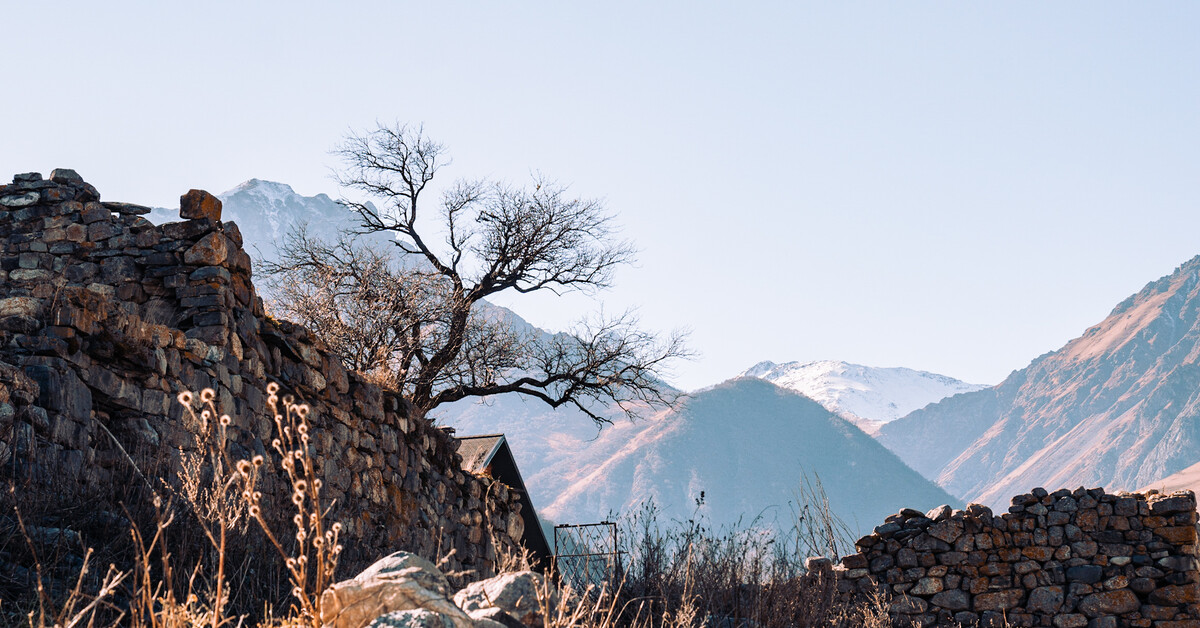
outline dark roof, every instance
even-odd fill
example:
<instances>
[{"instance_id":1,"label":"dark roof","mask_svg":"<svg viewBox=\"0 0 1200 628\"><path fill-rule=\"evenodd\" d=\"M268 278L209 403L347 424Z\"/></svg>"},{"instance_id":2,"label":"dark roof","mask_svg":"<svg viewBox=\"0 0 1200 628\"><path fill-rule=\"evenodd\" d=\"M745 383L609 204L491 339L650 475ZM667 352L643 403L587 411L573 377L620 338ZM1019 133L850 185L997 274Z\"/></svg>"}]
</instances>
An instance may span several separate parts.
<instances>
[{"instance_id":1,"label":"dark roof","mask_svg":"<svg viewBox=\"0 0 1200 628\"><path fill-rule=\"evenodd\" d=\"M462 469L473 474L482 473L491 462L505 440L504 434L489 434L458 437L460 444L458 452L462 457Z\"/></svg>"}]
</instances>

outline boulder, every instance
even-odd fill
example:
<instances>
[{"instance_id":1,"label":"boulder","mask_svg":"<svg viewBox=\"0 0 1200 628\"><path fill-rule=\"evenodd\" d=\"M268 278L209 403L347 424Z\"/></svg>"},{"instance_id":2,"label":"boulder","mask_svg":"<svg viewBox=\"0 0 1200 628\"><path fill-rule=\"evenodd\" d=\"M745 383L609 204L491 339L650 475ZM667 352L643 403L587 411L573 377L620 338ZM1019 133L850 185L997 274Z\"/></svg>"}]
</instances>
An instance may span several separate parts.
<instances>
[{"instance_id":1,"label":"boulder","mask_svg":"<svg viewBox=\"0 0 1200 628\"><path fill-rule=\"evenodd\" d=\"M396 552L378 561L352 579L335 584L321 595L321 621L332 628L360 628L373 625L386 626L402 625L391 622L410 622L403 625L442 628L473 628L474 620L446 597L451 589L445 578L432 563L408 552ZM436 617L421 614L397 615L397 611L415 611L425 610Z\"/></svg>"},{"instance_id":2,"label":"boulder","mask_svg":"<svg viewBox=\"0 0 1200 628\"><path fill-rule=\"evenodd\" d=\"M368 624L369 628L454 628L455 624L444 615L423 609L416 609L412 610L398 611L385 614L374 619Z\"/></svg>"},{"instance_id":3,"label":"boulder","mask_svg":"<svg viewBox=\"0 0 1200 628\"><path fill-rule=\"evenodd\" d=\"M480 611L497 607L526 626L534 627L543 625L542 602L541 598L549 592L552 598L545 601L548 607L554 608L557 604L557 599L541 574L530 571L504 573L489 579L470 584L454 596L454 602L473 617Z\"/></svg>"}]
</instances>

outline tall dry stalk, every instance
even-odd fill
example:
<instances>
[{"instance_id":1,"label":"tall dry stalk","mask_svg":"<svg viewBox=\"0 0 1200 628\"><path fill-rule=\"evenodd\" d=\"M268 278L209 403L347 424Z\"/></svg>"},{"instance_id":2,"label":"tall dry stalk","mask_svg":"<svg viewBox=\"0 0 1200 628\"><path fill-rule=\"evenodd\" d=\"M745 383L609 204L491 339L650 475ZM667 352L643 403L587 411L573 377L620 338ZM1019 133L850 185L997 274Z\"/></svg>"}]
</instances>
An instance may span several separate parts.
<instances>
[{"instance_id":1,"label":"tall dry stalk","mask_svg":"<svg viewBox=\"0 0 1200 628\"><path fill-rule=\"evenodd\" d=\"M226 559L230 532L244 520L247 505L238 496L239 474L234 472L234 464L228 452L228 439L227 430L233 421L228 414L219 414L215 404L216 395L214 389L204 389L197 395L186 391L178 394L178 400L192 421L195 448L191 453L180 450L181 464L179 493L192 509L204 535L212 547L216 564L216 573L213 579L210 628L219 628L229 620L223 614L229 598L226 586Z\"/></svg>"},{"instance_id":2,"label":"tall dry stalk","mask_svg":"<svg viewBox=\"0 0 1200 628\"><path fill-rule=\"evenodd\" d=\"M342 524L335 522L326 527L326 519L332 504L323 510L320 497L322 481L317 474L310 443L309 405L296 403L291 395L279 396L279 385L269 383L267 405L273 414L277 436L270 445L279 455L291 489L291 501L297 511L293 517L295 550L288 549L271 528L263 513L261 492L257 489L260 471L265 461L261 455L237 463L237 472L242 479L243 490L241 494L250 517L256 521L285 563L300 618L314 626L321 626L320 594L333 583L339 556L343 548L338 542Z\"/></svg>"}]
</instances>

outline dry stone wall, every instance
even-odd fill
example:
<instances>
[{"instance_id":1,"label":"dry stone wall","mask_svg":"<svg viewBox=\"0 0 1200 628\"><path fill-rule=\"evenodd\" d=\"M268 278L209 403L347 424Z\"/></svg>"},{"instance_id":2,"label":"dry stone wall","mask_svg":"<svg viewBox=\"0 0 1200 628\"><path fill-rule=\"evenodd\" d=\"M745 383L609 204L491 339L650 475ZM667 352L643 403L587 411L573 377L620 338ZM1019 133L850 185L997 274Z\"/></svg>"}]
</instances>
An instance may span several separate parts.
<instances>
[{"instance_id":1,"label":"dry stone wall","mask_svg":"<svg viewBox=\"0 0 1200 628\"><path fill-rule=\"evenodd\" d=\"M1200 628L1200 573L1197 566L1196 496L1190 491L1168 495L1107 494L1103 489L1039 490L1013 498L1009 512L995 515L987 507L973 503L960 512L945 505L927 513L905 509L856 542L857 554L846 557L831 571L843 601L866 601L876 595L890 600L890 613L895 625L948 626L1053 626L1057 628L1104 628L1129 627Z\"/></svg>"},{"instance_id":2,"label":"dry stone wall","mask_svg":"<svg viewBox=\"0 0 1200 628\"><path fill-rule=\"evenodd\" d=\"M322 463L325 497L336 502L334 517L344 525L344 564L350 569L402 548L430 558L456 550L449 567L493 574L497 543L511 547L524 531L516 497L504 485L460 471L456 441L423 419L410 417L402 398L349 372L304 328L268 317L251 281L251 262L236 224L222 221L220 200L193 189L181 198L181 221L155 226L142 217L150 209L126 203L101 202L98 191L71 170L55 170L47 180L35 173L18 175L0 190L0 472L67 494L137 479L130 459L169 478L182 450L194 447L193 434L175 397L180 391L213 388L220 411L232 415L232 450L241 457L268 453L274 429L263 390L272 381L312 406L313 452Z\"/></svg>"}]
</instances>

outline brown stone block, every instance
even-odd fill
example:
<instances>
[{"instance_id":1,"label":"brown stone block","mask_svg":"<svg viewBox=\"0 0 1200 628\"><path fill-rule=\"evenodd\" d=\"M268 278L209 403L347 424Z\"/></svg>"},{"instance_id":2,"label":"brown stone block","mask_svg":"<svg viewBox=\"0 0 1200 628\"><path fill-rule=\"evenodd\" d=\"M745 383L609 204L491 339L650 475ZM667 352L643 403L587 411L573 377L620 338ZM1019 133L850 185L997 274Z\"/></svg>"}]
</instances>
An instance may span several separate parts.
<instances>
[{"instance_id":1,"label":"brown stone block","mask_svg":"<svg viewBox=\"0 0 1200 628\"><path fill-rule=\"evenodd\" d=\"M208 219L216 221L221 219L222 204L220 200L206 191L193 189L180 197L180 217L186 219Z\"/></svg>"},{"instance_id":2,"label":"brown stone block","mask_svg":"<svg viewBox=\"0 0 1200 628\"><path fill-rule=\"evenodd\" d=\"M1169 585L1158 589L1150 593L1149 600L1152 604L1165 605L1174 605L1193 604L1200 603L1200 585L1194 583L1183 585Z\"/></svg>"},{"instance_id":3,"label":"brown stone block","mask_svg":"<svg viewBox=\"0 0 1200 628\"><path fill-rule=\"evenodd\" d=\"M1020 589L1008 589L1004 590L979 594L975 597L974 608L977 612L986 611L1003 611L1012 609L1020 606L1025 596L1025 592Z\"/></svg>"},{"instance_id":4,"label":"brown stone block","mask_svg":"<svg viewBox=\"0 0 1200 628\"><path fill-rule=\"evenodd\" d=\"M1197 540L1196 528L1193 526L1172 526L1168 527L1162 527L1155 530L1155 534L1173 544L1182 545L1194 544Z\"/></svg>"}]
</instances>

